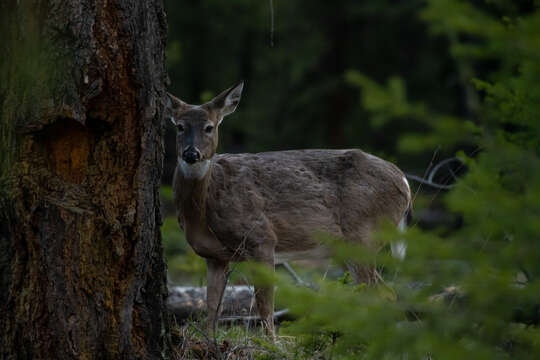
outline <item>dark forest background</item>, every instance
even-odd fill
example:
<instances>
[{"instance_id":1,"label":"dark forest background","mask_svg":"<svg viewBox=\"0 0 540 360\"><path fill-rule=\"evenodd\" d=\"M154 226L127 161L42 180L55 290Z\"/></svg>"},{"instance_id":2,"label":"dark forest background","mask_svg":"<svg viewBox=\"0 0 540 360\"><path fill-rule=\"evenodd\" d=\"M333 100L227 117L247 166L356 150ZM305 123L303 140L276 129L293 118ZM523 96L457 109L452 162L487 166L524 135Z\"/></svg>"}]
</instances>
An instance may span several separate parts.
<instances>
[{"instance_id":1,"label":"dark forest background","mask_svg":"<svg viewBox=\"0 0 540 360\"><path fill-rule=\"evenodd\" d=\"M429 33L427 24L420 19L419 11L426 3L420 0L400 1L273 1L274 29L272 33L270 2L242 0L225 2L216 0L166 1L169 28L167 54L167 63L170 79L169 91L189 103L202 103L242 79L247 82L238 112L223 124L220 134L220 152L254 152L306 148L360 148L395 161L403 169L414 172L424 171L433 153L403 153L398 147L398 138L405 133L426 131L427 127L413 118L384 122L372 118L361 100L362 89L347 76L353 71L366 75L376 82L383 83L398 75L404 96L413 102L420 101L439 111L467 118L473 110L477 100L470 90L470 82L463 72L472 72L450 54L448 36ZM167 156L164 183L170 183L175 161L174 156ZM174 154L174 131L168 131L167 154ZM454 149L441 149L441 156L452 154Z\"/></svg>"}]
</instances>

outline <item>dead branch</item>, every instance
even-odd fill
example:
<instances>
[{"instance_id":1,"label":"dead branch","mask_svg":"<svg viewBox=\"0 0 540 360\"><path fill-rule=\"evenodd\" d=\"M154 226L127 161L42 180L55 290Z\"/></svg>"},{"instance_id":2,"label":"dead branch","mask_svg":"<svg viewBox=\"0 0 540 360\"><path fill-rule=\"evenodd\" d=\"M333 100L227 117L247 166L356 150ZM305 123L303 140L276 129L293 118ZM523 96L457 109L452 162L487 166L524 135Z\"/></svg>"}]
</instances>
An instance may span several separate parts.
<instances>
[{"instance_id":1,"label":"dead branch","mask_svg":"<svg viewBox=\"0 0 540 360\"><path fill-rule=\"evenodd\" d=\"M221 322L232 322L243 321L241 322L257 321L262 320L260 316L256 315L251 315L247 316L236 316L222 317L218 320ZM289 313L289 309L286 308L281 310L277 311L274 312L274 318L275 320Z\"/></svg>"},{"instance_id":2,"label":"dead branch","mask_svg":"<svg viewBox=\"0 0 540 360\"><path fill-rule=\"evenodd\" d=\"M180 286L169 286L168 308L171 313L173 313L178 321L184 321L190 318L197 318L206 313L206 287ZM254 291L252 286L226 286L222 300L222 314L225 316L249 315L254 301Z\"/></svg>"},{"instance_id":3,"label":"dead branch","mask_svg":"<svg viewBox=\"0 0 540 360\"><path fill-rule=\"evenodd\" d=\"M206 287L178 286L169 287L168 309L175 317L177 321L182 322L187 320L201 317L206 311ZM221 322L247 322L260 320L259 315L252 315L254 306L254 289L250 286L227 286L223 294L221 307L223 307L222 314L218 321ZM276 319L281 318L289 312L287 308L275 312L274 317Z\"/></svg>"},{"instance_id":4,"label":"dead branch","mask_svg":"<svg viewBox=\"0 0 540 360\"><path fill-rule=\"evenodd\" d=\"M442 184L434 182L433 180L438 171L444 166L446 166L451 174L454 180L458 179L453 171L448 165L453 162L460 162L463 166L463 162L457 157L453 157L444 160L435 165L429 172L426 176L422 177L412 174L407 173L405 174L408 179L414 181L433 187L439 189L448 190L453 188L456 184Z\"/></svg>"}]
</instances>

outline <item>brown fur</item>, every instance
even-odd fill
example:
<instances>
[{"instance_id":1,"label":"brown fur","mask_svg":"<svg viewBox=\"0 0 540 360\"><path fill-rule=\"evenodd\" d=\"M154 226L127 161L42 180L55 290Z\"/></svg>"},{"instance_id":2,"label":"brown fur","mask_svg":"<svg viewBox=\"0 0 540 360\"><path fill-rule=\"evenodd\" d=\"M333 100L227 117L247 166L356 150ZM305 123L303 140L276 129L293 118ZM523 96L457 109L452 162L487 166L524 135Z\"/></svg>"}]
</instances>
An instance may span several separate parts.
<instances>
[{"instance_id":1,"label":"brown fur","mask_svg":"<svg viewBox=\"0 0 540 360\"><path fill-rule=\"evenodd\" d=\"M409 202L409 191L404 182L402 172L393 164L355 149L351 150L307 150L272 152L253 154L224 154L214 156L212 167L199 187L194 186L190 197L197 205L176 201L180 223L201 215L201 220L215 239L206 240L214 244L204 249L188 235L188 241L201 256L226 261L239 261L257 258L260 248L272 245L276 252L290 252L312 249L318 245L313 239L314 233L321 231L344 237L352 241L363 243L369 243L369 234L380 219L386 217L397 223L403 217ZM176 175L174 186L179 194L188 195L189 182Z\"/></svg>"}]
</instances>

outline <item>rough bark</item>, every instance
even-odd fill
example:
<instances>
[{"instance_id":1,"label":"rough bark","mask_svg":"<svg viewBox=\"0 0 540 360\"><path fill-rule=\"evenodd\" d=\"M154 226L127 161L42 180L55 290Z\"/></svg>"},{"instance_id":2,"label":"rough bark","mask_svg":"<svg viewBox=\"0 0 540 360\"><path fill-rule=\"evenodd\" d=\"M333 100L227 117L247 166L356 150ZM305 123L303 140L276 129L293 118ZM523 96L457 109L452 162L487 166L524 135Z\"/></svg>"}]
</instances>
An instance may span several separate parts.
<instances>
[{"instance_id":1,"label":"rough bark","mask_svg":"<svg viewBox=\"0 0 540 360\"><path fill-rule=\"evenodd\" d=\"M2 4L2 11L9 11L11 54L15 54L33 34L43 58L49 60L46 76L47 91L34 91L33 107L15 120L16 152L11 167L2 170L8 184L0 203L0 359L154 359L166 357L168 352L168 321L166 309L166 269L161 248L158 188L162 169L162 115L165 90L164 49L166 22L161 0L47 0L30 2L13 0ZM5 122L9 93L16 93L20 73L13 71L0 99ZM42 86L38 77L31 74L30 89ZM19 107L31 106L20 96L12 99ZM16 68L15 60L7 58L7 68Z\"/></svg>"}]
</instances>

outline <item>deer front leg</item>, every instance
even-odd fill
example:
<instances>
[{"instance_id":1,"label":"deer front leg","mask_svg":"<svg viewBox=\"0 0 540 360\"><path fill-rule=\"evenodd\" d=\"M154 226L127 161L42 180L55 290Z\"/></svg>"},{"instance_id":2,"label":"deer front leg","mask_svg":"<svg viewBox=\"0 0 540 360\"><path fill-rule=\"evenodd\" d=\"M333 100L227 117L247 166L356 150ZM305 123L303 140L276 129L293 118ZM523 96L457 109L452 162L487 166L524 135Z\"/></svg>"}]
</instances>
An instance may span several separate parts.
<instances>
[{"instance_id":1,"label":"deer front leg","mask_svg":"<svg viewBox=\"0 0 540 360\"><path fill-rule=\"evenodd\" d=\"M227 281L228 262L211 259L207 259L207 311L208 315L207 324L207 331L209 335L215 335L217 327L217 320L221 311L221 302Z\"/></svg>"},{"instance_id":2,"label":"deer front leg","mask_svg":"<svg viewBox=\"0 0 540 360\"><path fill-rule=\"evenodd\" d=\"M260 284L255 286L255 295L257 307L259 314L261 318L263 327L267 335L270 335L273 339L275 335L274 328L274 284ZM268 259L263 263L268 266L273 273L275 266L273 256L272 259Z\"/></svg>"},{"instance_id":3,"label":"deer front leg","mask_svg":"<svg viewBox=\"0 0 540 360\"><path fill-rule=\"evenodd\" d=\"M271 285L265 285L263 286L256 286L255 291L256 301L259 314L262 320L263 327L267 335L274 337L274 287Z\"/></svg>"}]
</instances>

